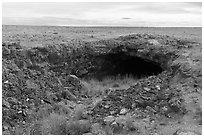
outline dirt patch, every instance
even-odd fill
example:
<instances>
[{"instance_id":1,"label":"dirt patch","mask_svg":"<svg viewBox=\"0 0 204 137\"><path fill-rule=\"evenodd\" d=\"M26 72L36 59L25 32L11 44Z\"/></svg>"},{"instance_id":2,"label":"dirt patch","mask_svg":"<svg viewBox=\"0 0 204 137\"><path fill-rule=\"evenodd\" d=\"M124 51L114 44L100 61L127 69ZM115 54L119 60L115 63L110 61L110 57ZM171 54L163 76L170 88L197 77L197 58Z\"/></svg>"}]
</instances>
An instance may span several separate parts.
<instances>
[{"instance_id":1,"label":"dirt patch","mask_svg":"<svg viewBox=\"0 0 204 137\"><path fill-rule=\"evenodd\" d=\"M64 116L60 119L68 119L67 123L74 123L77 128L82 119L89 123L90 127L85 131L73 131L74 134L96 134L100 131L101 134L163 134L163 129L170 124L169 121L176 121L172 124L178 123L178 118L182 119L181 125L186 122L186 116L190 114L193 118L196 125L200 125L200 127L191 132L200 133L201 125L201 98L197 98L201 95L201 66L198 65L201 63L201 58L192 53L202 46L198 43L173 38L168 36L143 34L136 34L134 35L122 36L115 39L103 40L91 42L76 40L66 43L42 47L26 48L20 46L19 43L10 43L4 42L2 45L3 58L2 59L2 83L3 113L3 134L42 134L44 128L42 122L45 117L49 117L53 112ZM110 85L114 88L101 88L96 94L94 86L90 88L90 84L85 84L91 79L96 79L100 81L107 77L122 77L131 75L134 80L127 88L122 88L116 83ZM39 124L38 132L30 131ZM139 120L144 126L140 127L136 124ZM168 134L178 133L179 127L172 133L168 132ZM71 134L67 130L63 130L63 134ZM97 132L92 125L98 124ZM162 124L161 118L169 122ZM64 127L69 129L68 125L65 121ZM182 132L189 131L182 127ZM50 123L50 129L55 126ZM54 115L50 121L58 116ZM142 129L148 125L149 129ZM82 103L84 107L81 107Z\"/></svg>"}]
</instances>

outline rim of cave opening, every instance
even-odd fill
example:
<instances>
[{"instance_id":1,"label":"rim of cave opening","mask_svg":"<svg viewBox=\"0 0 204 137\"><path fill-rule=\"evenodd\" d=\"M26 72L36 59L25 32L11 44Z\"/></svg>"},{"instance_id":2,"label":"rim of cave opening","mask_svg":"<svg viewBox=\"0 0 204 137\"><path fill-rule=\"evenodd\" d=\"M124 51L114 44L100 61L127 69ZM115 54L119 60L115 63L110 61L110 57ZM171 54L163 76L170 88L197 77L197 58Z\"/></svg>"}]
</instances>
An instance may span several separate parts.
<instances>
[{"instance_id":1,"label":"rim of cave opening","mask_svg":"<svg viewBox=\"0 0 204 137\"><path fill-rule=\"evenodd\" d=\"M95 59L97 63L97 70L90 76L87 77L90 78L95 78L99 80L101 80L106 77L119 77L117 76L123 77L130 76L136 79L144 78L149 76L156 75L157 75L163 72L164 70L161 66L161 64L151 60L145 59L141 57L129 55L127 53L121 52L117 52L119 53L110 53L96 56Z\"/></svg>"}]
</instances>

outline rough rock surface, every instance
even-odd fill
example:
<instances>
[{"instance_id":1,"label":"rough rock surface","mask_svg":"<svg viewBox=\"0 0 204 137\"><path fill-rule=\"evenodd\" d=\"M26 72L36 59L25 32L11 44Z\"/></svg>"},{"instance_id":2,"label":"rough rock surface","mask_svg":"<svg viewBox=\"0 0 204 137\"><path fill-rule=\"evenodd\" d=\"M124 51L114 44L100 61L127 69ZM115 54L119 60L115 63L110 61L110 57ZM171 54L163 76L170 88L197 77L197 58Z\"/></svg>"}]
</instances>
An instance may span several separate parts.
<instances>
[{"instance_id":1,"label":"rough rock surface","mask_svg":"<svg viewBox=\"0 0 204 137\"><path fill-rule=\"evenodd\" d=\"M108 123L115 123L111 125L107 125L107 118L117 118L121 115L127 116L131 114L136 119L145 119L150 118L147 123L151 120L151 126L153 120L156 121L159 116L163 116L167 118L171 118L177 115L182 116L187 113L191 113L195 114L197 119L201 119L202 109L200 112L201 104L201 98L197 98L201 95L201 60L195 53L200 44L193 42L181 40L167 36L142 34L137 34L133 35L123 36L115 39L95 41L94 42L72 41L69 43L57 45L42 47L27 48L21 47L19 43L12 43L6 42L2 43L2 49L3 53L2 58L2 114L3 134L16 134L17 127L25 128L30 125L40 109L46 108L45 111L48 112L58 111L60 102L69 108L62 110L68 113L74 109L77 105L85 100L90 100L86 94L84 86L81 82L80 78L93 76L96 74L103 75L106 73L101 73L105 55L112 54L122 53L129 56L136 56L141 58L159 63L163 70L160 74L142 78L128 89L123 89L111 90L107 96L103 97L101 101L91 108L87 107L89 121L103 125L104 132L99 131L98 134L114 134L123 129L125 135L127 130L128 132L138 134L143 134L156 133L151 130L147 133L145 129L138 129L134 125L128 124L127 120L132 118L126 118L126 122L121 125L116 122L112 119ZM97 134L96 130L92 126L92 129L87 129L86 133L92 130L93 134ZM110 126L113 131L109 131L107 126ZM100 130L102 130L101 126L97 125Z\"/></svg>"}]
</instances>

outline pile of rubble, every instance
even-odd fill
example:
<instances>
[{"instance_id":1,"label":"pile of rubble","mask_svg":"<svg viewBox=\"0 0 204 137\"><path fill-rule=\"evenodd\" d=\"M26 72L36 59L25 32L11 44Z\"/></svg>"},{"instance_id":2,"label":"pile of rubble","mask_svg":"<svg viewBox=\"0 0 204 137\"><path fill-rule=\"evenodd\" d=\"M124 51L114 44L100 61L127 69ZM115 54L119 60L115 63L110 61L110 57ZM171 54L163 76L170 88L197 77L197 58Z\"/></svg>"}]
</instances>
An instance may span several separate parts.
<instances>
[{"instance_id":1,"label":"pile of rubble","mask_svg":"<svg viewBox=\"0 0 204 137\"><path fill-rule=\"evenodd\" d=\"M183 48L188 48L195 43L183 41L165 36L160 35L156 36L145 34L135 34L137 35L122 36L116 39L110 40L105 40L94 42L72 41L70 43L52 46L28 48L29 47L21 47L19 43L14 43L4 42L2 46L2 113L3 133L10 131L10 135L15 133L15 126L32 122L34 116L45 104L49 104L53 110L55 105L56 104L67 101L72 102L69 107L73 109L74 105L81 102L86 99L90 100L85 91L87 90L79 78L88 77L101 70L100 68L104 61L97 61L101 55L120 53L124 53L130 56L136 56L160 63L164 71L156 76L145 77L139 80L127 89L109 89L107 96L103 96L101 101L100 101L91 108L87 108L87 115L93 123L99 124L104 124L108 121L112 123L114 122L116 118L122 115L137 113L137 118L143 118L152 115L164 115L171 118L171 114L183 114L186 112L185 107L183 104L184 101L180 92L169 85L169 81L180 72L182 72L182 67L174 62L179 55L176 49Z\"/></svg>"},{"instance_id":2,"label":"pile of rubble","mask_svg":"<svg viewBox=\"0 0 204 137\"><path fill-rule=\"evenodd\" d=\"M147 78L139 80L136 84L131 86L131 87L126 90L113 89L108 92L109 94L100 102L92 109L92 114L94 121L97 120L102 120L103 122L104 117L110 116L114 116L125 115L126 113L133 112L138 109L142 111L144 113L139 114L138 117L144 117L148 115L149 113L152 114L160 114L169 117L171 113L177 113L184 114L185 112L185 108L183 105L183 100L179 91L176 91L172 90L167 81L171 78L166 74L168 73L163 73L156 76L151 76Z\"/></svg>"}]
</instances>

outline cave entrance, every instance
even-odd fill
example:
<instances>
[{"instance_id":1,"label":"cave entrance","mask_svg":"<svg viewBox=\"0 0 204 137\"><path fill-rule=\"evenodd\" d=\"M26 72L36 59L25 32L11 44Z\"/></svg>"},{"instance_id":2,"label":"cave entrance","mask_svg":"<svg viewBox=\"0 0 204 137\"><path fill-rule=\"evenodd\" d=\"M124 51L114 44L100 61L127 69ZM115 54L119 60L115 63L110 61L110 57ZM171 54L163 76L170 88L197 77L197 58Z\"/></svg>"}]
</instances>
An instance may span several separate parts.
<instances>
[{"instance_id":1,"label":"cave entrance","mask_svg":"<svg viewBox=\"0 0 204 137\"><path fill-rule=\"evenodd\" d=\"M135 56L131 56L125 53L119 52L121 53L114 53L102 55L100 55L96 57L96 61L98 65L98 70L94 73L93 77L97 78L98 79L102 79L105 77L111 77L122 76L120 77L127 76L131 76L137 79L144 78L142 77L147 77L152 75L156 75L162 72L163 70L160 64L156 62L150 60Z\"/></svg>"}]
</instances>

